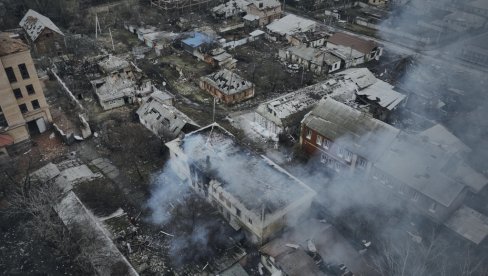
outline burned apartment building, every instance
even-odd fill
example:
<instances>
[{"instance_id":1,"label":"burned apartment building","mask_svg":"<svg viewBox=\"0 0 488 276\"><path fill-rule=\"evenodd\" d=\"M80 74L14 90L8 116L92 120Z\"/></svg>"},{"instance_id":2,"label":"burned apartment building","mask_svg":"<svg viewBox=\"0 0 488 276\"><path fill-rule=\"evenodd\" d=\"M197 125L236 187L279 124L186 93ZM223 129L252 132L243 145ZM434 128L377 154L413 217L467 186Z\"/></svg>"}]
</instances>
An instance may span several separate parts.
<instances>
[{"instance_id":1,"label":"burned apartment building","mask_svg":"<svg viewBox=\"0 0 488 276\"><path fill-rule=\"evenodd\" d=\"M453 137L446 139L439 139L439 132L444 133L443 129L438 126L416 135L403 132L370 116L332 99L328 98L322 100L303 120L300 141L303 150L310 155L316 156L325 167L340 172L353 172L364 177L365 181L375 187L387 190L390 194L403 200L412 210L417 211L435 221L441 223L451 216L463 203L468 193L479 193L488 184L488 179L473 169L463 161L462 156L466 151L465 147Z\"/></svg>"},{"instance_id":2,"label":"burned apartment building","mask_svg":"<svg viewBox=\"0 0 488 276\"><path fill-rule=\"evenodd\" d=\"M308 113L319 101L322 97L327 96L339 101L358 108L361 107L375 114L380 118L385 118L402 103L405 97L404 95L393 90L391 86L378 79L366 68L353 68L332 75L330 79L315 84L284 95L261 104L257 108L254 114L254 122L263 128L276 136L283 134L298 134L301 121L306 113ZM368 106L361 99L369 95L375 99L371 100ZM382 88L379 93L377 88Z\"/></svg>"},{"instance_id":3,"label":"burned apartment building","mask_svg":"<svg viewBox=\"0 0 488 276\"><path fill-rule=\"evenodd\" d=\"M326 48L333 54L338 57L342 59L342 68L347 68L359 65L368 62L372 60L378 60L382 54L383 50L377 43L371 40L367 40L351 35L345 33L337 32L328 38L326 45Z\"/></svg>"},{"instance_id":4,"label":"burned apartment building","mask_svg":"<svg viewBox=\"0 0 488 276\"><path fill-rule=\"evenodd\" d=\"M50 19L42 15L31 9L30 9L21 20L19 24L23 29L27 35L28 40L37 55L60 55L64 52L66 47L64 34Z\"/></svg>"},{"instance_id":5,"label":"burned apartment building","mask_svg":"<svg viewBox=\"0 0 488 276\"><path fill-rule=\"evenodd\" d=\"M166 144L170 151L172 168L180 179L209 201L227 220L234 229L243 231L249 241L256 244L262 244L274 236L289 223L296 222L309 208L315 194L313 190L279 166L265 157L252 152L238 144L234 136L215 123L188 134L183 138L178 138Z\"/></svg>"},{"instance_id":6,"label":"burned apartment building","mask_svg":"<svg viewBox=\"0 0 488 276\"><path fill-rule=\"evenodd\" d=\"M97 99L104 110L107 110L115 108L128 104L134 103L137 97L145 96L151 93L153 89L150 80L145 79L141 74L133 70L133 65L124 59L116 56L108 55L98 62L98 66L104 77L91 81Z\"/></svg>"},{"instance_id":7,"label":"burned apartment building","mask_svg":"<svg viewBox=\"0 0 488 276\"><path fill-rule=\"evenodd\" d=\"M156 90L150 96L146 98L141 106L136 113L139 119L140 123L156 135L162 139L173 139L182 133L188 133L196 130L200 127L192 120L182 112L172 105L174 97L167 92Z\"/></svg>"},{"instance_id":8,"label":"burned apartment building","mask_svg":"<svg viewBox=\"0 0 488 276\"><path fill-rule=\"evenodd\" d=\"M0 73L0 132L1 142L0 146L1 152L6 153L5 147L12 144L28 140L31 135L44 132L52 119L35 66L30 53L29 47L25 44L13 34L9 33L0 33L0 62L1 66Z\"/></svg>"},{"instance_id":9,"label":"burned apartment building","mask_svg":"<svg viewBox=\"0 0 488 276\"><path fill-rule=\"evenodd\" d=\"M213 73L207 76L202 77L199 84L201 89L206 91L214 97L219 100L226 104L232 104L240 102L248 99L254 97L254 84L244 79L235 73L227 69L223 69L223 70Z\"/></svg>"},{"instance_id":10,"label":"burned apartment building","mask_svg":"<svg viewBox=\"0 0 488 276\"><path fill-rule=\"evenodd\" d=\"M283 60L291 63L298 64L304 69L312 72L318 75L322 74L326 74L334 72L340 69L341 64L341 60L335 56L323 50L315 48L308 47L304 46L293 46L283 50L279 49L279 57Z\"/></svg>"}]
</instances>

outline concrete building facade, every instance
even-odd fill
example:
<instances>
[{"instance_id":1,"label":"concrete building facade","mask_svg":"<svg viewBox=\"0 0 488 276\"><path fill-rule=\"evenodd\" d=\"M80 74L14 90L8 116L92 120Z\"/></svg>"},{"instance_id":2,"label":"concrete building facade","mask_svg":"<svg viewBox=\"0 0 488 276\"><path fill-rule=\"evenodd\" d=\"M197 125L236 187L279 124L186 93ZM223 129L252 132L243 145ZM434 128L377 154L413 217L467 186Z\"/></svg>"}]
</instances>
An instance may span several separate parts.
<instances>
[{"instance_id":1,"label":"concrete building facade","mask_svg":"<svg viewBox=\"0 0 488 276\"><path fill-rule=\"evenodd\" d=\"M40 133L45 131L48 123L52 121L52 117L41 86L28 46L11 34L7 33L0 33L0 63L1 67L0 72L0 134L11 136L13 143L18 143L29 139L31 134Z\"/></svg>"}]
</instances>

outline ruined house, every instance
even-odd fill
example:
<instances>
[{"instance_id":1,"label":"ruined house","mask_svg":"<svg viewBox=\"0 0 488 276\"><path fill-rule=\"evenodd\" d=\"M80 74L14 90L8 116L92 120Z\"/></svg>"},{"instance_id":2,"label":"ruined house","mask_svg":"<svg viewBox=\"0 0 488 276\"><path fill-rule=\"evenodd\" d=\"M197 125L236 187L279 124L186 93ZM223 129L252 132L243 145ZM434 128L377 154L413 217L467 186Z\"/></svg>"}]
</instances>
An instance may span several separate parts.
<instances>
[{"instance_id":1,"label":"ruined house","mask_svg":"<svg viewBox=\"0 0 488 276\"><path fill-rule=\"evenodd\" d=\"M136 113L138 116L140 122L149 130L162 139L173 139L182 133L188 133L199 128L197 124L182 112L177 109L172 105L174 97L167 92L165 92L158 90L152 93L143 103Z\"/></svg>"},{"instance_id":2,"label":"ruined house","mask_svg":"<svg viewBox=\"0 0 488 276\"><path fill-rule=\"evenodd\" d=\"M195 8L202 8L202 5L207 5L212 1L210 0L150 0L151 6L156 8L166 13L171 12L188 10L190 11L194 9Z\"/></svg>"},{"instance_id":3,"label":"ruined house","mask_svg":"<svg viewBox=\"0 0 488 276\"><path fill-rule=\"evenodd\" d=\"M461 206L468 192L478 193L485 187L488 182L487 178L474 170L462 160L457 151L450 151L436 145L436 139L431 140L426 134L416 135L404 133L395 128L335 100L328 98L323 100L303 119L300 140L303 150L310 155L316 155L325 166L336 171L355 172L363 176L366 181L376 187L392 191L392 195L401 199L415 210L437 222L442 222Z\"/></svg>"},{"instance_id":4,"label":"ruined house","mask_svg":"<svg viewBox=\"0 0 488 276\"><path fill-rule=\"evenodd\" d=\"M261 244L275 235L289 223L293 222L307 211L315 194L313 190L279 166L268 159L253 152L239 145L233 135L215 123L188 134L183 138L178 138L166 144L170 151L172 168L181 180L209 201L223 216L236 231L242 230L250 242L257 244Z\"/></svg>"},{"instance_id":5,"label":"ruined house","mask_svg":"<svg viewBox=\"0 0 488 276\"><path fill-rule=\"evenodd\" d=\"M200 88L206 91L213 96L226 104L232 104L240 102L250 98L254 97L254 84L244 79L235 73L234 73L227 69L223 69L223 70L213 73L200 79Z\"/></svg>"},{"instance_id":6,"label":"ruined house","mask_svg":"<svg viewBox=\"0 0 488 276\"><path fill-rule=\"evenodd\" d=\"M127 104L131 104L135 102L137 97L141 97L149 95L153 90L150 80L147 79L133 68L133 65L124 59L113 55L109 55L104 57L97 63L101 73L105 75L104 77L91 81L96 97L103 109L107 110L119 107Z\"/></svg>"},{"instance_id":7,"label":"ruined house","mask_svg":"<svg viewBox=\"0 0 488 276\"><path fill-rule=\"evenodd\" d=\"M230 69L234 69L236 68L237 60L233 58L231 54L228 53L228 52L221 48L215 48L204 55L204 61L210 64L215 67Z\"/></svg>"},{"instance_id":8,"label":"ruined house","mask_svg":"<svg viewBox=\"0 0 488 276\"><path fill-rule=\"evenodd\" d=\"M294 46L288 48L284 50L279 49L279 55L281 59L292 63L301 65L304 70L310 71L318 75L322 74L326 74L334 72L340 69L341 60L335 56L325 51L315 48L307 47L303 45L298 47Z\"/></svg>"},{"instance_id":9,"label":"ruined house","mask_svg":"<svg viewBox=\"0 0 488 276\"><path fill-rule=\"evenodd\" d=\"M246 0L231 0L229 1L218 5L211 9L212 16L217 19L226 19L235 16L241 15L245 15L247 11L247 6L250 5L250 2Z\"/></svg>"},{"instance_id":10,"label":"ruined house","mask_svg":"<svg viewBox=\"0 0 488 276\"><path fill-rule=\"evenodd\" d=\"M62 31L48 18L31 9L23 17L19 24L26 33L29 41L36 54L41 55L51 54L52 55L60 55L64 52L66 47L64 35Z\"/></svg>"},{"instance_id":11,"label":"ruined house","mask_svg":"<svg viewBox=\"0 0 488 276\"><path fill-rule=\"evenodd\" d=\"M375 41L369 40L365 40L361 38L351 35L344 33L338 32L329 37L326 44L326 48L333 54L342 59L342 67L347 68L365 63L372 60L378 60L382 54L383 49L377 45Z\"/></svg>"},{"instance_id":12,"label":"ruined house","mask_svg":"<svg viewBox=\"0 0 488 276\"><path fill-rule=\"evenodd\" d=\"M325 45L329 36L329 34L325 32L321 31L311 31L307 32L301 33L296 33L288 36L288 40L291 45L295 46L299 46L303 45L307 47L313 47L315 48L325 46Z\"/></svg>"},{"instance_id":13,"label":"ruined house","mask_svg":"<svg viewBox=\"0 0 488 276\"><path fill-rule=\"evenodd\" d=\"M387 86L377 79L365 68L356 68L333 74L330 79L318 83L281 96L259 105L254 115L254 121L269 132L276 135L283 134L294 134L299 132L300 123L306 113L308 113L322 97L327 96L346 104L358 108L368 109L372 111L379 112L380 117L388 117L378 111L385 111L387 114L401 103L404 97L402 94L398 93L393 90L383 89L384 94L374 93L375 89L373 85L378 82L378 86ZM358 95L362 90L364 95L375 94L379 98L372 101L370 105L364 105L364 103L358 103ZM384 108L381 104L393 109ZM383 103L390 103L386 105Z\"/></svg>"}]
</instances>

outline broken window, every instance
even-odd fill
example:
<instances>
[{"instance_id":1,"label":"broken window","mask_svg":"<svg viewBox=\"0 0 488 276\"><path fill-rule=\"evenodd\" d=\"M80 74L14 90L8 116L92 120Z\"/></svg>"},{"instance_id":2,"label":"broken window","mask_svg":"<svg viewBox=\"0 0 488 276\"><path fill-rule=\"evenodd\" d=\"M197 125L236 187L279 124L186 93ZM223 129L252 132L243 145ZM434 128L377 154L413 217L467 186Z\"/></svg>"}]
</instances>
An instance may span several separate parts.
<instances>
[{"instance_id":1,"label":"broken window","mask_svg":"<svg viewBox=\"0 0 488 276\"><path fill-rule=\"evenodd\" d=\"M323 148L327 150L329 149L331 145L331 141L325 138L323 140Z\"/></svg>"},{"instance_id":2,"label":"broken window","mask_svg":"<svg viewBox=\"0 0 488 276\"><path fill-rule=\"evenodd\" d=\"M19 104L19 108L21 112L22 113L27 113L28 111L26 104L21 104L20 106Z\"/></svg>"},{"instance_id":3,"label":"broken window","mask_svg":"<svg viewBox=\"0 0 488 276\"><path fill-rule=\"evenodd\" d=\"M16 99L23 98L23 96L20 89L18 88L14 89L13 88L13 92Z\"/></svg>"},{"instance_id":4,"label":"broken window","mask_svg":"<svg viewBox=\"0 0 488 276\"><path fill-rule=\"evenodd\" d=\"M29 95L31 95L35 94L35 91L33 85L28 85L27 84L26 89Z\"/></svg>"},{"instance_id":5,"label":"broken window","mask_svg":"<svg viewBox=\"0 0 488 276\"><path fill-rule=\"evenodd\" d=\"M248 221L251 225L252 223L252 219L248 217Z\"/></svg>"},{"instance_id":6,"label":"broken window","mask_svg":"<svg viewBox=\"0 0 488 276\"><path fill-rule=\"evenodd\" d=\"M18 66L19 70L23 79L26 80L24 79L29 79L29 77L30 77L27 69L25 64L21 64L19 65Z\"/></svg>"},{"instance_id":7,"label":"broken window","mask_svg":"<svg viewBox=\"0 0 488 276\"><path fill-rule=\"evenodd\" d=\"M0 127L6 127L8 126L8 122L7 122L2 110L0 106Z\"/></svg>"},{"instance_id":8,"label":"broken window","mask_svg":"<svg viewBox=\"0 0 488 276\"><path fill-rule=\"evenodd\" d=\"M17 80L14 72L12 67L7 67L9 68L5 68L5 71L9 80L10 84L11 83L17 82Z\"/></svg>"},{"instance_id":9,"label":"broken window","mask_svg":"<svg viewBox=\"0 0 488 276\"><path fill-rule=\"evenodd\" d=\"M34 100L30 103L32 104L34 110L37 109L41 108L40 107L40 105L38 101L39 100Z\"/></svg>"},{"instance_id":10,"label":"broken window","mask_svg":"<svg viewBox=\"0 0 488 276\"><path fill-rule=\"evenodd\" d=\"M367 165L367 161L366 159L359 156L358 157L356 163L356 167L360 168L361 169L365 169Z\"/></svg>"},{"instance_id":11,"label":"broken window","mask_svg":"<svg viewBox=\"0 0 488 276\"><path fill-rule=\"evenodd\" d=\"M312 136L312 131L309 129L307 129L306 135L306 139L310 140Z\"/></svg>"},{"instance_id":12,"label":"broken window","mask_svg":"<svg viewBox=\"0 0 488 276\"><path fill-rule=\"evenodd\" d=\"M236 215L239 217L241 217L241 210L237 208L236 209Z\"/></svg>"},{"instance_id":13,"label":"broken window","mask_svg":"<svg viewBox=\"0 0 488 276\"><path fill-rule=\"evenodd\" d=\"M323 142L322 136L318 135L317 134L316 143L316 144L320 146L321 144L322 146L322 140Z\"/></svg>"}]
</instances>

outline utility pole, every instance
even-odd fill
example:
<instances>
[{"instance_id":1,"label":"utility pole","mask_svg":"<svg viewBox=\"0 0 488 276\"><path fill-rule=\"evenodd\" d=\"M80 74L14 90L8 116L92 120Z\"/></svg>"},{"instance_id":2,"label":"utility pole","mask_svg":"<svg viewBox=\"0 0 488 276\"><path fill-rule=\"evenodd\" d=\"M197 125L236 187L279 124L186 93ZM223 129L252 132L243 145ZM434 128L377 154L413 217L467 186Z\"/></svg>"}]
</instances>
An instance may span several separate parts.
<instances>
[{"instance_id":1,"label":"utility pole","mask_svg":"<svg viewBox=\"0 0 488 276\"><path fill-rule=\"evenodd\" d=\"M115 49L112 35L111 30L109 27L109 32L111 40L113 51L115 51Z\"/></svg>"},{"instance_id":2,"label":"utility pole","mask_svg":"<svg viewBox=\"0 0 488 276\"><path fill-rule=\"evenodd\" d=\"M100 24L98 19L98 15L96 13L95 22L96 38L95 36L96 40L98 37L98 33L102 34L101 33L101 29Z\"/></svg>"}]
</instances>

